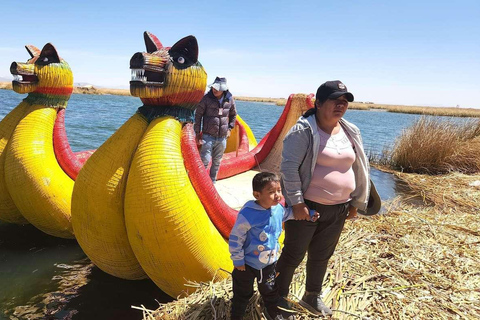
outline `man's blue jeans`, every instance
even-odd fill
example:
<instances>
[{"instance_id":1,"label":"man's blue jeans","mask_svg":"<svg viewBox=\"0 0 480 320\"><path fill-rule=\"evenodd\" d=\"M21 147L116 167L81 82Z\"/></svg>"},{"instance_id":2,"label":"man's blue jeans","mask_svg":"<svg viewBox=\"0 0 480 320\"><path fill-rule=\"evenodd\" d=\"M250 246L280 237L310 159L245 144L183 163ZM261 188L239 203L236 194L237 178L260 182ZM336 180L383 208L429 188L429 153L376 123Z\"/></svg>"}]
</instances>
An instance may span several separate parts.
<instances>
[{"instance_id":1,"label":"man's blue jeans","mask_svg":"<svg viewBox=\"0 0 480 320\"><path fill-rule=\"evenodd\" d=\"M203 163L206 169L210 161L213 161L210 170L210 177L213 182L215 182L217 177L218 170L221 162L222 157L226 147L226 137L214 137L207 134L203 134L202 138L203 142L200 154Z\"/></svg>"}]
</instances>

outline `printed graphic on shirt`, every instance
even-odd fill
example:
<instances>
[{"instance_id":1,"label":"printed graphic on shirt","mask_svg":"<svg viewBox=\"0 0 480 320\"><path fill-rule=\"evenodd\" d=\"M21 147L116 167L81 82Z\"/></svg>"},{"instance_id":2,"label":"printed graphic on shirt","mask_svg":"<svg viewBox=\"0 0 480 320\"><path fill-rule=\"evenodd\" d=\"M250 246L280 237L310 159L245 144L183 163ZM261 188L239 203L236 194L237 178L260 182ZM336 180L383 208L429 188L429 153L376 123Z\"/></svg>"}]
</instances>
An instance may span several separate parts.
<instances>
[{"instance_id":1,"label":"printed graphic on shirt","mask_svg":"<svg viewBox=\"0 0 480 320\"><path fill-rule=\"evenodd\" d=\"M266 264L273 261L276 261L277 251L278 250L268 250L260 253L259 258L259 259L262 263Z\"/></svg>"},{"instance_id":2,"label":"printed graphic on shirt","mask_svg":"<svg viewBox=\"0 0 480 320\"><path fill-rule=\"evenodd\" d=\"M268 237L266 233L264 232L266 231L262 231L259 236L259 239L262 241L266 241Z\"/></svg>"}]
</instances>

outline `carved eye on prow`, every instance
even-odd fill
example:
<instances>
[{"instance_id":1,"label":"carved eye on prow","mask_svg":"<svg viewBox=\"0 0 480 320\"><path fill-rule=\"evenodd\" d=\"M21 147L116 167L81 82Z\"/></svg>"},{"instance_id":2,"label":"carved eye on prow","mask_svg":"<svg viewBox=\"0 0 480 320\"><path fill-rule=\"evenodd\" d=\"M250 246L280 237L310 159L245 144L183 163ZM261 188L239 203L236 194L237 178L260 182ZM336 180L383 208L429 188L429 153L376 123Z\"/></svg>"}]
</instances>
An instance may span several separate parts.
<instances>
[{"instance_id":1,"label":"carved eye on prow","mask_svg":"<svg viewBox=\"0 0 480 320\"><path fill-rule=\"evenodd\" d=\"M170 48L169 53L170 56L174 65L178 69L185 69L197 63L198 59L198 45L197 41L195 37L190 35L181 39Z\"/></svg>"}]
</instances>

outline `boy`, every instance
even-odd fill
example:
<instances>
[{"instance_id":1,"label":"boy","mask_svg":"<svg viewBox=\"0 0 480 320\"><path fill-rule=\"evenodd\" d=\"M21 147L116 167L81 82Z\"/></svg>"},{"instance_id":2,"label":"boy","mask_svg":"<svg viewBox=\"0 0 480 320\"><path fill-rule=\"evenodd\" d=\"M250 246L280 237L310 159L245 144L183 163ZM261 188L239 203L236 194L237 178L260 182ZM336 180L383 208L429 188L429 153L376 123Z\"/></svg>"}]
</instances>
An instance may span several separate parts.
<instances>
[{"instance_id":1,"label":"boy","mask_svg":"<svg viewBox=\"0 0 480 320\"><path fill-rule=\"evenodd\" d=\"M242 319L249 301L253 293L253 281L257 278L258 288L264 302L267 318L278 320L284 319L277 307L278 296L274 288L275 276L275 268L279 246L278 239L282 231L282 222L294 218L291 208L285 209L280 203L282 195L279 177L274 173L262 172L255 175L252 182L254 200L248 201L240 211L229 238L229 248L232 260L235 268L232 273L233 283L233 294L231 314L231 320ZM319 214L311 209L312 222L318 219Z\"/></svg>"}]
</instances>

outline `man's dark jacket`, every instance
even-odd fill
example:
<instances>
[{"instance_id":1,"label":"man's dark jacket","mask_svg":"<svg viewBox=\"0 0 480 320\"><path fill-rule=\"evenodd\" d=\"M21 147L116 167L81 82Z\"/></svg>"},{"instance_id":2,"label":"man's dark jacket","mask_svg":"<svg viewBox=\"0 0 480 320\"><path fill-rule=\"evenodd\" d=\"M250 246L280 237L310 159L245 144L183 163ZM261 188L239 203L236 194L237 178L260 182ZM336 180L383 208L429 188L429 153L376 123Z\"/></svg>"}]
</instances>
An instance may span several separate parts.
<instances>
[{"instance_id":1,"label":"man's dark jacket","mask_svg":"<svg viewBox=\"0 0 480 320\"><path fill-rule=\"evenodd\" d=\"M202 131L204 133L216 137L226 137L227 135L228 129L233 129L235 124L236 114L235 102L232 95L229 91L225 91L222 106L213 93L211 89L202 99L198 104L195 113L195 119L194 130L197 135ZM223 107L223 113L219 114ZM202 127L199 127L201 123Z\"/></svg>"}]
</instances>

